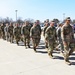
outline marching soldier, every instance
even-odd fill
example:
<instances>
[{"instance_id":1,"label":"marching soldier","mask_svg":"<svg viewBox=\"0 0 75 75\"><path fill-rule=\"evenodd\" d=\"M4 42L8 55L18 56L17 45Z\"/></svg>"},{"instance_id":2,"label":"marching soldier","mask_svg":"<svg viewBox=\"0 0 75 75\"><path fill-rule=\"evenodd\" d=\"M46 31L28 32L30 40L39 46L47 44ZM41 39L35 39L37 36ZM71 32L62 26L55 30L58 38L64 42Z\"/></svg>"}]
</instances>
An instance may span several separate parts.
<instances>
[{"instance_id":1,"label":"marching soldier","mask_svg":"<svg viewBox=\"0 0 75 75\"><path fill-rule=\"evenodd\" d=\"M24 36L24 42L25 48L27 48L26 45L27 45L29 49L30 47L29 43L30 45L30 32L31 26L30 26L28 21L26 21L24 26L23 27L22 31Z\"/></svg>"},{"instance_id":2,"label":"marching soldier","mask_svg":"<svg viewBox=\"0 0 75 75\"><path fill-rule=\"evenodd\" d=\"M61 31L61 35L63 43L64 48L64 52L63 56L64 54L64 59L67 64L71 64L70 60L69 62L69 57L73 52L75 48L74 37L73 29L71 25L70 26L70 21L71 21L70 17L67 17L64 25L62 26Z\"/></svg>"},{"instance_id":3,"label":"marching soldier","mask_svg":"<svg viewBox=\"0 0 75 75\"><path fill-rule=\"evenodd\" d=\"M40 21L38 20L36 20L36 23L38 28L41 34L42 31L40 25Z\"/></svg>"},{"instance_id":4,"label":"marching soldier","mask_svg":"<svg viewBox=\"0 0 75 75\"><path fill-rule=\"evenodd\" d=\"M5 38L5 34L4 29L5 27L3 22L1 25L1 29L2 39L7 40Z\"/></svg>"},{"instance_id":5,"label":"marching soldier","mask_svg":"<svg viewBox=\"0 0 75 75\"><path fill-rule=\"evenodd\" d=\"M43 30L43 36L45 37L45 32L49 25L50 24L46 22L44 27ZM45 49L46 48L48 48L48 44L45 38Z\"/></svg>"},{"instance_id":6,"label":"marching soldier","mask_svg":"<svg viewBox=\"0 0 75 75\"><path fill-rule=\"evenodd\" d=\"M9 35L10 43L13 43L14 36L13 33L13 28L14 28L12 23L10 23L10 25L8 29Z\"/></svg>"},{"instance_id":7,"label":"marching soldier","mask_svg":"<svg viewBox=\"0 0 75 75\"><path fill-rule=\"evenodd\" d=\"M4 29L5 35L6 40L9 41L9 34L8 30L9 26L8 23L7 23Z\"/></svg>"},{"instance_id":8,"label":"marching soldier","mask_svg":"<svg viewBox=\"0 0 75 75\"><path fill-rule=\"evenodd\" d=\"M58 43L58 47L57 45L56 49L60 49L60 51L62 54L64 50L63 45L63 43L61 37L61 29L63 25L61 22L58 26L58 28L56 30L57 37Z\"/></svg>"},{"instance_id":9,"label":"marching soldier","mask_svg":"<svg viewBox=\"0 0 75 75\"><path fill-rule=\"evenodd\" d=\"M30 37L32 38L33 48L36 53L36 48L39 44L41 36L41 33L40 28L36 22L33 24L33 26L30 31Z\"/></svg>"},{"instance_id":10,"label":"marching soldier","mask_svg":"<svg viewBox=\"0 0 75 75\"><path fill-rule=\"evenodd\" d=\"M49 58L53 58L53 55L52 54L56 44L56 28L54 26L54 21L51 21L50 26L46 29L45 36L46 41L48 44L48 55L51 57Z\"/></svg>"},{"instance_id":11,"label":"marching soldier","mask_svg":"<svg viewBox=\"0 0 75 75\"><path fill-rule=\"evenodd\" d=\"M2 36L1 33L1 23L0 25L0 40Z\"/></svg>"},{"instance_id":12,"label":"marching soldier","mask_svg":"<svg viewBox=\"0 0 75 75\"><path fill-rule=\"evenodd\" d=\"M14 33L17 45L19 45L19 43L21 36L21 29L18 24L19 23L16 23L16 27L14 29Z\"/></svg>"}]
</instances>

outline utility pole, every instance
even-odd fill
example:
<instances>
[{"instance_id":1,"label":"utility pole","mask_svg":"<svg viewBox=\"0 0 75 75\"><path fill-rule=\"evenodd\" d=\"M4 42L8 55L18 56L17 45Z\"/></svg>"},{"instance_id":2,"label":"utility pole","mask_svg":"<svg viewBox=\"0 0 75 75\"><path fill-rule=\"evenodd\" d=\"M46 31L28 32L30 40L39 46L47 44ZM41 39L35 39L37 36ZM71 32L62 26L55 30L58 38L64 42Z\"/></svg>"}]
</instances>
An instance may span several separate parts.
<instances>
[{"instance_id":1,"label":"utility pole","mask_svg":"<svg viewBox=\"0 0 75 75\"><path fill-rule=\"evenodd\" d=\"M17 14L18 10L15 10L16 14L16 23L17 21Z\"/></svg>"},{"instance_id":2,"label":"utility pole","mask_svg":"<svg viewBox=\"0 0 75 75\"><path fill-rule=\"evenodd\" d=\"M63 13L63 21L65 18L65 13Z\"/></svg>"}]
</instances>

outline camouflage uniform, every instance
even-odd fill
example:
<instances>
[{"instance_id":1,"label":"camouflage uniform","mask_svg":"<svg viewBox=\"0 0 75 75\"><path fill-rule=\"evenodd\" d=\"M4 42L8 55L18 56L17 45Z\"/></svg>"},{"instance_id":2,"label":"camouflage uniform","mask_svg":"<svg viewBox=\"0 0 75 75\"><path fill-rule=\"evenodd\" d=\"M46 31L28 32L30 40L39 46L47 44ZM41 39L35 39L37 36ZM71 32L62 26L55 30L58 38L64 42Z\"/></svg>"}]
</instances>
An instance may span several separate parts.
<instances>
[{"instance_id":1,"label":"camouflage uniform","mask_svg":"<svg viewBox=\"0 0 75 75\"><path fill-rule=\"evenodd\" d=\"M21 36L21 28L18 26L14 28L14 33L17 45L19 45L18 41L19 43Z\"/></svg>"},{"instance_id":2,"label":"camouflage uniform","mask_svg":"<svg viewBox=\"0 0 75 75\"><path fill-rule=\"evenodd\" d=\"M58 43L58 46L55 48L59 49L58 48L61 50L59 51L63 53L64 49L63 44L61 37L61 26L59 26L56 31ZM60 23L60 25L61 25L61 24Z\"/></svg>"},{"instance_id":3,"label":"camouflage uniform","mask_svg":"<svg viewBox=\"0 0 75 75\"><path fill-rule=\"evenodd\" d=\"M48 27L49 26L44 26L43 31L43 35L45 38L45 32ZM46 42L46 38L45 40L45 47L48 48L48 43Z\"/></svg>"},{"instance_id":4,"label":"camouflage uniform","mask_svg":"<svg viewBox=\"0 0 75 75\"><path fill-rule=\"evenodd\" d=\"M49 26L46 30L45 35L45 39L47 40L48 44L48 53L50 57L53 57L52 53L55 47L56 43L56 28L54 27Z\"/></svg>"},{"instance_id":5,"label":"camouflage uniform","mask_svg":"<svg viewBox=\"0 0 75 75\"><path fill-rule=\"evenodd\" d=\"M70 24L68 25L66 23L63 26L61 30L61 37L62 37L63 45L64 45L64 58L66 62L69 62L69 59L68 59L70 54L71 55L74 50L75 47L75 43L73 42L74 41L74 33L73 32L72 26ZM71 49L71 50L68 50ZM64 43L64 42L66 42ZM65 44L66 43L66 44Z\"/></svg>"},{"instance_id":6,"label":"camouflage uniform","mask_svg":"<svg viewBox=\"0 0 75 75\"><path fill-rule=\"evenodd\" d=\"M8 30L9 26L8 27L7 23L4 29L5 35L6 40L9 41L9 34Z\"/></svg>"},{"instance_id":7,"label":"camouflage uniform","mask_svg":"<svg viewBox=\"0 0 75 75\"><path fill-rule=\"evenodd\" d=\"M30 47L29 42L30 44L30 32L31 26L29 25L25 25L22 30L24 37L24 43L26 48L26 43L30 49Z\"/></svg>"},{"instance_id":8,"label":"camouflage uniform","mask_svg":"<svg viewBox=\"0 0 75 75\"><path fill-rule=\"evenodd\" d=\"M13 43L14 36L13 33L13 29L14 27L13 26L9 26L8 33L9 31L9 34L10 42Z\"/></svg>"},{"instance_id":9,"label":"camouflage uniform","mask_svg":"<svg viewBox=\"0 0 75 75\"><path fill-rule=\"evenodd\" d=\"M1 32L1 24L0 27L0 39L2 37Z\"/></svg>"},{"instance_id":10,"label":"camouflage uniform","mask_svg":"<svg viewBox=\"0 0 75 75\"><path fill-rule=\"evenodd\" d=\"M40 26L36 25L37 26L33 26L30 31L30 35L32 39L34 51L36 51L36 47L37 47L40 41L41 35L41 30Z\"/></svg>"},{"instance_id":11,"label":"camouflage uniform","mask_svg":"<svg viewBox=\"0 0 75 75\"><path fill-rule=\"evenodd\" d=\"M1 29L2 39L6 40L5 39L5 34L4 29L5 27L2 23L1 25Z\"/></svg>"}]
</instances>

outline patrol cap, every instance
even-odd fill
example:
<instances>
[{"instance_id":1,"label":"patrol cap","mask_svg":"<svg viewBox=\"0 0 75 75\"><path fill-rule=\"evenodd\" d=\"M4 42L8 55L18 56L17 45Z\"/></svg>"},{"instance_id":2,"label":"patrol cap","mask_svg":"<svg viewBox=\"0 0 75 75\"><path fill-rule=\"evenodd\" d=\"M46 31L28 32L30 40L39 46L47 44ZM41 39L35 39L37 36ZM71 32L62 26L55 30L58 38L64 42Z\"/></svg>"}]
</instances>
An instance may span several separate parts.
<instances>
[{"instance_id":1,"label":"patrol cap","mask_svg":"<svg viewBox=\"0 0 75 75\"><path fill-rule=\"evenodd\" d=\"M67 17L66 20L71 20L70 17Z\"/></svg>"}]
</instances>

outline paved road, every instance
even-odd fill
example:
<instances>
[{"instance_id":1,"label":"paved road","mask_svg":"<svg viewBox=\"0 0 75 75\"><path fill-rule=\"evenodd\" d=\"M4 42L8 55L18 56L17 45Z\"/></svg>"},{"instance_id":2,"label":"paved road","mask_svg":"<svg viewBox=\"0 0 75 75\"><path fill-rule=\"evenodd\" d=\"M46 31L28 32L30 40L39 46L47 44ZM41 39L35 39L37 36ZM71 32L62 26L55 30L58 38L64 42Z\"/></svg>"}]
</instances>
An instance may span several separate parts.
<instances>
[{"instance_id":1,"label":"paved road","mask_svg":"<svg viewBox=\"0 0 75 75\"><path fill-rule=\"evenodd\" d=\"M70 66L65 64L64 59L63 61L63 56L59 53L57 52L59 51L54 51L53 55L55 56L55 59L50 59L45 48L44 49L44 45L43 36L40 44L37 50L39 52L35 53L31 47L31 49L27 48L29 49L25 49L25 48L21 42L19 42L21 43L19 44L23 46L18 46L15 44L10 44L9 42L3 41L4 40L0 39L0 75L74 75L75 73L75 52L74 54L70 56L70 60L72 63L72 65Z\"/></svg>"}]
</instances>

